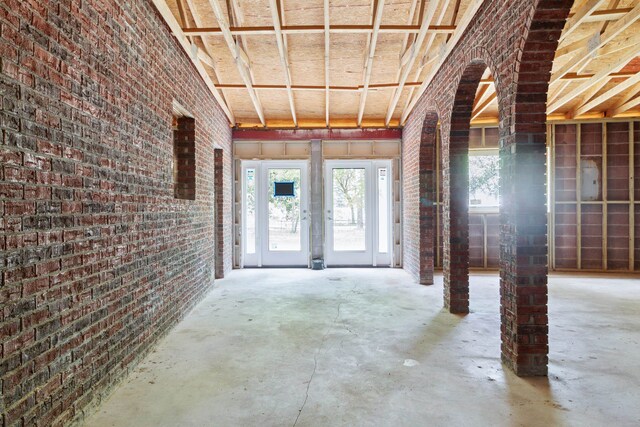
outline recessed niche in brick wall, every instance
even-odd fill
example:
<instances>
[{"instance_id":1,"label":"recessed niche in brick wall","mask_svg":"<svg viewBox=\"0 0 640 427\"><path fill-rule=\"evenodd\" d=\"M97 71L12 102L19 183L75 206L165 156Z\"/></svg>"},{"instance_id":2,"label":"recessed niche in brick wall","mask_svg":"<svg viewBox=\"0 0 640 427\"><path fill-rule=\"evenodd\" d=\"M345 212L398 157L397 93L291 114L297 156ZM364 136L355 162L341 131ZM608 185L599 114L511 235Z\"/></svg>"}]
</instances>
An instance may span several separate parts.
<instances>
[{"instance_id":1,"label":"recessed niche in brick wall","mask_svg":"<svg viewBox=\"0 0 640 427\"><path fill-rule=\"evenodd\" d=\"M196 186L195 137L195 119L184 116L182 117L174 117L174 128L173 133L174 151L173 166L174 188L174 195L176 199L195 200Z\"/></svg>"}]
</instances>

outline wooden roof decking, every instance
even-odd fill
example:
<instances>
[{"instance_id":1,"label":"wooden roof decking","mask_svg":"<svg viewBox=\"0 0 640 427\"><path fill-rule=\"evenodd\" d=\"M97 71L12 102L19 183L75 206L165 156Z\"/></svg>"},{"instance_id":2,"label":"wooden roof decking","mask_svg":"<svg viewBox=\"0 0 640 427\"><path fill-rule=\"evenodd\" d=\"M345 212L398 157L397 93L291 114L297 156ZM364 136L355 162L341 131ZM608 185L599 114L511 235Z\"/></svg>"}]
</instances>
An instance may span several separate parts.
<instances>
[{"instance_id":1,"label":"wooden roof decking","mask_svg":"<svg viewBox=\"0 0 640 427\"><path fill-rule=\"evenodd\" d=\"M153 0L167 19L174 19L182 30L170 25L177 37L198 47L195 60L206 72L228 111L230 122L239 127L303 128L326 127L398 127L403 123L448 50L452 48L484 0ZM640 6L636 0L576 0L571 17L565 28L555 61L549 98L549 118L609 117L639 114L640 70ZM488 71L478 90L473 120L486 123L497 120L497 99Z\"/></svg>"}]
</instances>

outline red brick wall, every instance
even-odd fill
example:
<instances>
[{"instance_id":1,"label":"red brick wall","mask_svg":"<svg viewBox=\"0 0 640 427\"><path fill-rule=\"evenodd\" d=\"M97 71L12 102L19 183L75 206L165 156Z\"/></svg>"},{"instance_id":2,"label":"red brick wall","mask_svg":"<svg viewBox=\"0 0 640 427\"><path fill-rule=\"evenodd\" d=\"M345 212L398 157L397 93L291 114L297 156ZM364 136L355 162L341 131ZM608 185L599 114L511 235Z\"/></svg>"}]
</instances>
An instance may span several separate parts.
<instances>
[{"instance_id":1,"label":"red brick wall","mask_svg":"<svg viewBox=\"0 0 640 427\"><path fill-rule=\"evenodd\" d=\"M211 288L214 271L214 193L221 190L214 185L214 143L225 149L224 166L227 186L231 180L230 130L225 117L149 0L123 2L114 0L56 1L4 0L0 5L0 213L0 268L0 378L2 383L0 425L49 424L82 416L83 410L117 383L159 338L187 312ZM196 201L175 199L172 170L172 103L174 99L195 115ZM222 216L230 231L230 208ZM225 270L230 267L231 247L227 249ZM231 191L224 191L229 207Z\"/></svg>"},{"instance_id":2,"label":"red brick wall","mask_svg":"<svg viewBox=\"0 0 640 427\"><path fill-rule=\"evenodd\" d=\"M496 83L500 115L501 197L503 202L500 239L502 348L502 360L520 375L545 375L547 371L547 268L545 184L546 103L549 77L558 40L573 1L541 0L496 0L484 2L457 46L428 87L409 119L403 132L403 166L405 266L409 271L418 272L421 268L415 265L420 250L419 203L422 190L419 185L420 168L419 157L423 122L427 113L436 113L440 119L442 135L443 187L443 216L445 305L453 312L468 312L468 199L468 171L465 165L468 147L470 110L482 72L489 66Z\"/></svg>"}]
</instances>

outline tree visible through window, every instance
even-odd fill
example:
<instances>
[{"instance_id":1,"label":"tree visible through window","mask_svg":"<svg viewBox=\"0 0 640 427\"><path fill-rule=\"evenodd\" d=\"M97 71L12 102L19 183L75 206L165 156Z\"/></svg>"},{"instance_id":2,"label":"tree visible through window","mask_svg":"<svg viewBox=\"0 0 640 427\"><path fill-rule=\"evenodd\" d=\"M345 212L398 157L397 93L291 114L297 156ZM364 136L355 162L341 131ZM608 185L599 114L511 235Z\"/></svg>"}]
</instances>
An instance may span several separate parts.
<instances>
[{"instance_id":1,"label":"tree visible through window","mask_svg":"<svg viewBox=\"0 0 640 427\"><path fill-rule=\"evenodd\" d=\"M469 189L470 207L495 207L499 206L499 155L469 155Z\"/></svg>"}]
</instances>

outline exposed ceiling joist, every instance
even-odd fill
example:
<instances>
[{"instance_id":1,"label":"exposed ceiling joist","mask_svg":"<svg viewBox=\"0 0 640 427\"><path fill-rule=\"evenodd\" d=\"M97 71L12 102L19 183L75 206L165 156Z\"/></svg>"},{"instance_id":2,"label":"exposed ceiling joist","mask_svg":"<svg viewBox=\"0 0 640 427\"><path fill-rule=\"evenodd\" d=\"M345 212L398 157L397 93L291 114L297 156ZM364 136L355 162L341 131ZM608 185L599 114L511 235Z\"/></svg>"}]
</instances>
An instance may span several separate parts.
<instances>
[{"instance_id":1,"label":"exposed ceiling joist","mask_svg":"<svg viewBox=\"0 0 640 427\"><path fill-rule=\"evenodd\" d=\"M242 35L252 36L267 35L273 35L275 32L275 26L230 27L229 30L233 36ZM329 32L335 34L372 34L374 30L373 25L330 25ZM324 25L300 25L290 26L282 25L281 30L284 35L301 34L323 34L325 30ZM378 31L381 34L416 34L420 32L420 25L381 25ZM198 28L183 28L184 33L191 36L223 36L223 29L216 27L203 27L199 26ZM428 27L428 32L436 34L450 34L454 32L457 27L449 25L433 25Z\"/></svg>"},{"instance_id":2,"label":"exposed ceiling joist","mask_svg":"<svg viewBox=\"0 0 640 427\"><path fill-rule=\"evenodd\" d=\"M578 73L582 73L596 58L605 56L627 47L623 40L619 40L623 37L619 37L597 50L597 54L592 54L581 63L577 69ZM547 100L548 104L552 104L566 91L570 84L563 75L562 79L550 82L549 94ZM573 44L570 48L578 50L598 40L593 36L581 39L579 44ZM584 101L587 101L601 89L602 85L606 84L606 79L586 92ZM599 35L605 32L609 23L607 20L604 24L600 25L598 30L593 33ZM609 7L617 7L620 0L610 0ZM556 61L559 56L559 51L556 54ZM567 115L573 117L573 112Z\"/></svg>"},{"instance_id":3,"label":"exposed ceiling joist","mask_svg":"<svg viewBox=\"0 0 640 427\"><path fill-rule=\"evenodd\" d=\"M480 83L473 106L472 111L476 111L476 110L478 106L482 101L488 91L490 84L488 83Z\"/></svg>"},{"instance_id":4,"label":"exposed ceiling joist","mask_svg":"<svg viewBox=\"0 0 640 427\"><path fill-rule=\"evenodd\" d=\"M586 21L586 19L592 15L606 0L589 0L584 4L582 5L578 12L568 19L563 32L559 40L560 42L565 39L577 29L579 25Z\"/></svg>"},{"instance_id":5,"label":"exposed ceiling joist","mask_svg":"<svg viewBox=\"0 0 640 427\"><path fill-rule=\"evenodd\" d=\"M364 85L352 86L343 86L332 85L328 86L328 91L353 92L360 92L364 89ZM292 85L291 89L295 91L323 91L327 90L327 85ZM278 84L254 84L253 86L255 90L285 90L288 88L284 85ZM380 83L378 84L368 84L369 91L376 90L386 90L398 87L398 83ZM244 84L223 84L216 86L222 89L245 89ZM420 85L420 82L407 82L404 87L416 87Z\"/></svg>"},{"instance_id":6,"label":"exposed ceiling joist","mask_svg":"<svg viewBox=\"0 0 640 427\"><path fill-rule=\"evenodd\" d=\"M220 4L217 0L208 0L211 6L219 26L220 26L225 41L237 66L238 71L246 87L257 114L263 126L266 126L266 123L262 107L255 91L253 88L253 84L250 74L248 61L243 56L240 48L234 39L229 29L229 24Z\"/></svg>"},{"instance_id":7,"label":"exposed ceiling joist","mask_svg":"<svg viewBox=\"0 0 640 427\"><path fill-rule=\"evenodd\" d=\"M614 107L607 111L606 116L614 118L636 107L640 106L640 84L637 84L636 86L628 91L627 95L623 96L619 101Z\"/></svg>"},{"instance_id":8,"label":"exposed ceiling joist","mask_svg":"<svg viewBox=\"0 0 640 427\"><path fill-rule=\"evenodd\" d=\"M424 57L419 66L418 66L413 79L417 81L420 77L425 67L432 64L432 63L428 61ZM450 1L446 0L443 4L439 15L436 22L440 23L444 17L449 7ZM403 113L406 109L414 93L415 89L416 88L412 87L409 92L407 99L403 108ZM452 20L452 23L455 24L455 20L457 19L457 15L461 0L457 0ZM429 55L429 49L432 46L435 39L435 35L431 34L427 43L427 55ZM442 44L437 48L433 50L436 51L444 46L444 44ZM446 39L445 41L442 43L446 43Z\"/></svg>"},{"instance_id":9,"label":"exposed ceiling joist","mask_svg":"<svg viewBox=\"0 0 640 427\"><path fill-rule=\"evenodd\" d=\"M324 33L324 66L325 88L325 118L326 126L329 127L330 123L330 11L329 0L324 0L323 7Z\"/></svg>"},{"instance_id":10,"label":"exposed ceiling joist","mask_svg":"<svg viewBox=\"0 0 640 427\"><path fill-rule=\"evenodd\" d=\"M604 46L622 33L640 18L640 2L633 9L612 25L611 25L601 34L598 33L592 37L583 41L583 46L559 69L552 74L550 83L553 83L572 70L593 56L594 52Z\"/></svg>"},{"instance_id":11,"label":"exposed ceiling joist","mask_svg":"<svg viewBox=\"0 0 640 427\"><path fill-rule=\"evenodd\" d=\"M421 25L421 29L413 43L409 48L409 58L403 66L398 88L395 91L387 110L385 120L385 124L388 125L391 119L402 93L402 91L415 62L419 54L428 31L429 26L435 14L439 2L435 1L429 1L429 4L422 17ZM449 0L444 0L448 4Z\"/></svg>"},{"instance_id":12,"label":"exposed ceiling joist","mask_svg":"<svg viewBox=\"0 0 640 427\"><path fill-rule=\"evenodd\" d=\"M371 40L369 46L369 51L366 62L364 74L364 80L363 89L361 93L357 121L357 125L360 126L363 118L371 75L378 37L378 30L382 21L382 19L384 8L384 0L381 0L377 6L374 21L374 30L371 36Z\"/></svg>"},{"instance_id":13,"label":"exposed ceiling joist","mask_svg":"<svg viewBox=\"0 0 640 427\"><path fill-rule=\"evenodd\" d=\"M447 44L445 53L442 56L438 64L429 74L419 88L416 94L411 102L403 113L400 122L402 124L404 123L411 112L426 89L433 79L444 62L449 56L471 22L476 13L485 0L472 0L468 6L466 11L456 29L452 37Z\"/></svg>"},{"instance_id":14,"label":"exposed ceiling joist","mask_svg":"<svg viewBox=\"0 0 640 427\"><path fill-rule=\"evenodd\" d=\"M607 91L591 100L578 108L575 113L575 116L580 116L590 111L594 108L598 106L608 100L631 88L640 82L640 73L638 73L630 78L622 82L607 90Z\"/></svg>"},{"instance_id":15,"label":"exposed ceiling joist","mask_svg":"<svg viewBox=\"0 0 640 427\"><path fill-rule=\"evenodd\" d=\"M231 123L235 123L235 117L209 75L199 59L197 55L193 55L192 45L188 40L186 36L182 31L181 27L168 6L165 0L152 0L154 4L178 41L196 68L199 74L211 92L221 108Z\"/></svg>"},{"instance_id":16,"label":"exposed ceiling joist","mask_svg":"<svg viewBox=\"0 0 640 427\"><path fill-rule=\"evenodd\" d=\"M269 0L272 17L274 24L276 40L281 64L283 68L285 76L285 84L287 91L291 112L293 122L297 127L297 120L294 97L291 87L292 83L288 56L288 52L286 48L285 43L280 24L280 18L278 10L278 5L276 0Z\"/></svg>"},{"instance_id":17,"label":"exposed ceiling joist","mask_svg":"<svg viewBox=\"0 0 640 427\"><path fill-rule=\"evenodd\" d=\"M583 22L592 22L613 21L617 20L623 17L624 15L632 10L632 8L611 8L613 9L596 10L589 16ZM574 16L571 14L570 18Z\"/></svg>"},{"instance_id":18,"label":"exposed ceiling joist","mask_svg":"<svg viewBox=\"0 0 640 427\"><path fill-rule=\"evenodd\" d=\"M497 99L497 92L494 91L489 97L475 108L472 114L472 116L471 120L476 120L491 104L491 103Z\"/></svg>"},{"instance_id":19,"label":"exposed ceiling joist","mask_svg":"<svg viewBox=\"0 0 640 427\"><path fill-rule=\"evenodd\" d=\"M634 44L623 54L617 57L616 60L598 71L595 75L578 86L571 89L563 93L559 98L548 105L547 111L549 114L554 112L577 97L581 95L605 79L607 79L612 72L618 71L634 58L640 54L640 44Z\"/></svg>"}]
</instances>

